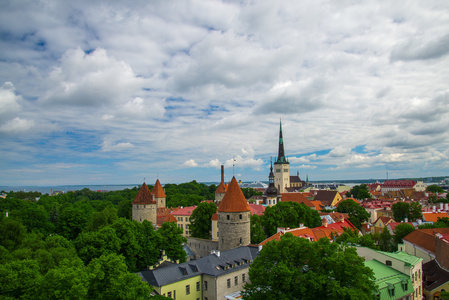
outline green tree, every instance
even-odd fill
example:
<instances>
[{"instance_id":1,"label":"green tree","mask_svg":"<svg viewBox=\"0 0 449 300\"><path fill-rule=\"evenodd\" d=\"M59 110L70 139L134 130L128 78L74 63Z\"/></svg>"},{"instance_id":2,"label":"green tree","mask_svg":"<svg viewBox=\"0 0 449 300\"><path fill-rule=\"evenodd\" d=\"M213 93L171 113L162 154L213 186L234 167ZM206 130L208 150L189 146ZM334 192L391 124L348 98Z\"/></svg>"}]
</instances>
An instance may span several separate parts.
<instances>
[{"instance_id":1,"label":"green tree","mask_svg":"<svg viewBox=\"0 0 449 300\"><path fill-rule=\"evenodd\" d=\"M396 250L396 247L394 243L393 237L390 232L385 226L381 234L380 235L379 243L378 245L381 251L392 252Z\"/></svg>"},{"instance_id":2,"label":"green tree","mask_svg":"<svg viewBox=\"0 0 449 300\"><path fill-rule=\"evenodd\" d=\"M103 254L110 253L119 253L121 248L121 240L117 237L115 229L109 227L105 227L98 231L90 232L92 231L87 231L80 234L75 241L75 245L78 252L78 255L86 265L93 259L99 257Z\"/></svg>"},{"instance_id":3,"label":"green tree","mask_svg":"<svg viewBox=\"0 0 449 300\"><path fill-rule=\"evenodd\" d=\"M401 223L396 226L394 230L394 239L396 243L397 244L402 243L402 239L407 235L415 230L414 226L411 225L406 223Z\"/></svg>"},{"instance_id":4,"label":"green tree","mask_svg":"<svg viewBox=\"0 0 449 300\"><path fill-rule=\"evenodd\" d=\"M251 216L250 221L251 227L250 231L251 235L251 244L258 244L265 240L266 238L261 221L261 216L255 214Z\"/></svg>"},{"instance_id":5,"label":"green tree","mask_svg":"<svg viewBox=\"0 0 449 300\"><path fill-rule=\"evenodd\" d=\"M137 266L137 262L138 258L137 254L141 251L141 246L138 241L137 234L137 222L128 220L123 218L118 218L110 227L114 229L116 234L120 241L120 249L118 253L125 257L126 264L129 270L133 272L138 271Z\"/></svg>"},{"instance_id":6,"label":"green tree","mask_svg":"<svg viewBox=\"0 0 449 300\"><path fill-rule=\"evenodd\" d=\"M11 217L15 217L21 219L23 226L24 224L29 232L33 231L39 231L44 234L47 235L55 231L55 226L49 221L49 216L44 207L33 203L24 208L18 211L14 211Z\"/></svg>"},{"instance_id":7,"label":"green tree","mask_svg":"<svg viewBox=\"0 0 449 300\"><path fill-rule=\"evenodd\" d=\"M81 232L85 227L88 219L86 214L81 208L77 208L73 206L67 206L60 214L58 224L58 232L65 237L70 240L75 239Z\"/></svg>"},{"instance_id":8,"label":"green tree","mask_svg":"<svg viewBox=\"0 0 449 300\"><path fill-rule=\"evenodd\" d=\"M366 221L370 219L370 214L361 206L357 203L351 199L347 199L347 200L342 201L338 204L337 209L338 212L344 213L348 213L349 217L349 221L356 227L360 229L361 228L361 224Z\"/></svg>"},{"instance_id":9,"label":"green tree","mask_svg":"<svg viewBox=\"0 0 449 300\"><path fill-rule=\"evenodd\" d=\"M178 260L181 262L185 262L187 257L186 256L186 252L184 251L183 244L187 242L187 240L182 234L182 229L177 227L177 224L174 222L165 222L157 231L161 237L161 243L160 248L165 250L167 256L174 260Z\"/></svg>"},{"instance_id":10,"label":"green tree","mask_svg":"<svg viewBox=\"0 0 449 300\"><path fill-rule=\"evenodd\" d=\"M362 185L357 185L352 188L349 193L351 196L355 198L360 200L361 199L370 198L372 197L370 193L369 192L369 187L365 184L360 184Z\"/></svg>"},{"instance_id":11,"label":"green tree","mask_svg":"<svg viewBox=\"0 0 449 300\"><path fill-rule=\"evenodd\" d=\"M38 263L34 260L28 259L24 260L16 260L0 265L0 293L1 297L5 297L7 299L16 299L20 298L25 299L30 299L35 293L35 283L40 281L41 276Z\"/></svg>"},{"instance_id":12,"label":"green tree","mask_svg":"<svg viewBox=\"0 0 449 300\"><path fill-rule=\"evenodd\" d=\"M191 215L190 220L190 226L189 228L191 232L191 236L193 237L205 239L210 239L211 235L212 226L211 221L212 216L217 212L217 206L212 202L202 202L194 209Z\"/></svg>"},{"instance_id":13,"label":"green tree","mask_svg":"<svg viewBox=\"0 0 449 300\"><path fill-rule=\"evenodd\" d=\"M393 215L395 221L398 222L399 222L406 220L404 219L409 217L410 209L410 204L406 202L397 202L392 205Z\"/></svg>"},{"instance_id":14,"label":"green tree","mask_svg":"<svg viewBox=\"0 0 449 300\"><path fill-rule=\"evenodd\" d=\"M415 221L418 219L422 218L422 205L417 202L411 202L410 206L409 221Z\"/></svg>"},{"instance_id":15,"label":"green tree","mask_svg":"<svg viewBox=\"0 0 449 300\"><path fill-rule=\"evenodd\" d=\"M277 232L277 227L282 227L297 228L301 223L308 227L313 228L321 225L321 219L317 211L311 209L302 203L301 204L294 202L280 202L275 205L267 207L262 218L262 223L266 236L269 237Z\"/></svg>"},{"instance_id":16,"label":"green tree","mask_svg":"<svg viewBox=\"0 0 449 300\"><path fill-rule=\"evenodd\" d=\"M375 288L373 271L363 264L364 259L358 256L355 248L342 246L335 243L330 243L328 239L321 239L317 242L310 242L306 239L295 237L288 232L279 242L275 241L267 243L253 263L249 271L250 283L244 285L243 298L248 300L255 299L374 299Z\"/></svg>"},{"instance_id":17,"label":"green tree","mask_svg":"<svg viewBox=\"0 0 449 300\"><path fill-rule=\"evenodd\" d=\"M86 299L89 285L89 277L85 267L80 259L72 260L63 260L60 265L50 270L42 278L37 285L37 292L34 296L35 299Z\"/></svg>"},{"instance_id":18,"label":"green tree","mask_svg":"<svg viewBox=\"0 0 449 300\"><path fill-rule=\"evenodd\" d=\"M19 247L26 234L26 229L20 221L21 220L15 220L8 217L7 219L6 217L0 220L0 245L11 251Z\"/></svg>"},{"instance_id":19,"label":"green tree","mask_svg":"<svg viewBox=\"0 0 449 300\"><path fill-rule=\"evenodd\" d=\"M437 193L443 193L445 192L443 188L435 184L433 185L431 185L427 186L426 190L430 192Z\"/></svg>"},{"instance_id":20,"label":"green tree","mask_svg":"<svg viewBox=\"0 0 449 300\"><path fill-rule=\"evenodd\" d=\"M118 217L125 218L131 220L132 218L132 199L129 200L125 199L120 202L118 206L117 215Z\"/></svg>"},{"instance_id":21,"label":"green tree","mask_svg":"<svg viewBox=\"0 0 449 300\"><path fill-rule=\"evenodd\" d=\"M147 299L150 297L151 289L149 285L145 282L136 274L128 272L127 265L123 257L116 254L108 254L92 260L87 269L89 277L88 299Z\"/></svg>"}]
</instances>

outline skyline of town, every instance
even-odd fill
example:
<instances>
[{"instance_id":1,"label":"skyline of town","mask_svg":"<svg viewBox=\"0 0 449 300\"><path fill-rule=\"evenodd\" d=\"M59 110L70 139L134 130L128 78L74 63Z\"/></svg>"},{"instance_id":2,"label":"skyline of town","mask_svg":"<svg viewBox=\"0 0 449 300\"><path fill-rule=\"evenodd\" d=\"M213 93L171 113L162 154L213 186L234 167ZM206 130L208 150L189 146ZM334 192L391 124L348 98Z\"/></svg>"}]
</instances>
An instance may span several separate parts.
<instances>
[{"instance_id":1,"label":"skyline of town","mask_svg":"<svg viewBox=\"0 0 449 300\"><path fill-rule=\"evenodd\" d=\"M219 180L219 167L225 164L227 181L234 175L244 181L266 180L271 162L276 157L279 122L282 118L286 157L290 163L290 172L312 181L384 178L426 177L445 175L449 167L449 89L447 85L449 64L449 5L447 1L395 3L383 2L352 3L281 1L234 2L230 1L190 1L173 5L171 1L138 3L76 1L71 3L14 1L6 0L0 12L0 139L0 185L120 184L158 178L163 183L206 182Z\"/></svg>"}]
</instances>

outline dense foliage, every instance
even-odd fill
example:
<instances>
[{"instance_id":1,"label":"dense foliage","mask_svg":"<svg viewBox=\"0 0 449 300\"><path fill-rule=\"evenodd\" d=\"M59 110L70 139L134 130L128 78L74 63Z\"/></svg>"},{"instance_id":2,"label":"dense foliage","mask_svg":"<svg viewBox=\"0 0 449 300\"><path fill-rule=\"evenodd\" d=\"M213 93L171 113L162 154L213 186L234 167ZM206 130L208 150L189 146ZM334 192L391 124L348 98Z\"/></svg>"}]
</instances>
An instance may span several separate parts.
<instances>
[{"instance_id":1,"label":"dense foliage","mask_svg":"<svg viewBox=\"0 0 449 300\"><path fill-rule=\"evenodd\" d=\"M366 221L370 219L370 214L362 207L357 203L351 199L347 199L347 200L342 201L338 204L337 209L338 212L344 213L348 213L349 217L349 221L356 227L359 229L361 228L361 224Z\"/></svg>"},{"instance_id":2,"label":"dense foliage","mask_svg":"<svg viewBox=\"0 0 449 300\"><path fill-rule=\"evenodd\" d=\"M195 209L192 213L190 217L190 226L191 236L193 237L205 239L210 239L211 237L212 224L211 221L212 216L217 212L217 206L212 202L201 202Z\"/></svg>"},{"instance_id":3,"label":"dense foliage","mask_svg":"<svg viewBox=\"0 0 449 300\"><path fill-rule=\"evenodd\" d=\"M420 218L422 217L422 206L417 202L410 202L412 203L404 202L398 202L392 205L392 207L394 220L397 222L405 221L405 218L408 218L408 221L415 221Z\"/></svg>"},{"instance_id":4,"label":"dense foliage","mask_svg":"<svg viewBox=\"0 0 449 300\"><path fill-rule=\"evenodd\" d=\"M375 288L373 271L363 263L364 259L358 256L355 248L343 246L336 243L330 243L328 239L321 239L316 242L310 242L306 239L296 237L287 232L278 243L278 241L272 241L266 244L258 256L254 261L249 271L250 282L244 286L243 297L248 300L257 299L375 299L374 293Z\"/></svg>"},{"instance_id":5,"label":"dense foliage","mask_svg":"<svg viewBox=\"0 0 449 300\"><path fill-rule=\"evenodd\" d=\"M215 199L215 193L217 186L213 184L209 186L203 183L197 183L195 180L187 183L177 184L165 184L164 188L166 196L166 203L167 207L191 206L195 205L199 205L200 202L204 200L211 200Z\"/></svg>"},{"instance_id":6,"label":"dense foliage","mask_svg":"<svg viewBox=\"0 0 449 300\"><path fill-rule=\"evenodd\" d=\"M261 218L261 223L267 237L271 236L277 232L277 227L282 227L297 228L301 223L310 228L321 226L321 219L319 213L315 210L311 209L302 203L300 204L296 202L280 202L275 205L266 207L264 214Z\"/></svg>"},{"instance_id":7,"label":"dense foliage","mask_svg":"<svg viewBox=\"0 0 449 300\"><path fill-rule=\"evenodd\" d=\"M365 184L360 184L362 185L357 185L352 188L349 193L350 196L351 194L351 197L361 200L362 199L370 198L372 197L370 193L369 194L369 189L367 185Z\"/></svg>"},{"instance_id":8,"label":"dense foliage","mask_svg":"<svg viewBox=\"0 0 449 300\"><path fill-rule=\"evenodd\" d=\"M121 191L107 192L94 192L87 189L53 196L22 192L16 193L10 192L5 199L0 199L0 295L5 298L48 299L60 298L81 299L148 299L151 289L135 272L155 263L161 256L163 249L170 258L186 261L186 254L182 247L185 240L175 223L166 223L156 232L150 222L145 221L141 223L129 220L130 216L131 202L139 190L135 188ZM39 201L35 200L38 195Z\"/></svg>"},{"instance_id":9,"label":"dense foliage","mask_svg":"<svg viewBox=\"0 0 449 300\"><path fill-rule=\"evenodd\" d=\"M437 193L443 193L445 192L443 188L435 184L427 186L426 190L430 192Z\"/></svg>"}]
</instances>

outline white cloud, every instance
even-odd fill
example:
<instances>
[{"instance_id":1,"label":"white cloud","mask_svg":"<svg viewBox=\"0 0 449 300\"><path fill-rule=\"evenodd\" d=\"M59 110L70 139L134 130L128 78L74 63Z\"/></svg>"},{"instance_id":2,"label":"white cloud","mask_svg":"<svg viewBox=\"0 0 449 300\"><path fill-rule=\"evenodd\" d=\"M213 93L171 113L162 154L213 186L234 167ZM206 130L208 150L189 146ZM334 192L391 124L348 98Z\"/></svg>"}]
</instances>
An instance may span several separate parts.
<instances>
[{"instance_id":1,"label":"white cloud","mask_svg":"<svg viewBox=\"0 0 449 300\"><path fill-rule=\"evenodd\" d=\"M101 150L104 152L120 152L127 151L135 147L132 143L128 142L118 142L116 143L112 141L106 140L102 142Z\"/></svg>"},{"instance_id":2,"label":"white cloud","mask_svg":"<svg viewBox=\"0 0 449 300\"><path fill-rule=\"evenodd\" d=\"M21 97L16 95L14 85L10 82L5 82L0 89L0 122L13 118L21 109L20 100L21 102Z\"/></svg>"},{"instance_id":3,"label":"white cloud","mask_svg":"<svg viewBox=\"0 0 449 300\"><path fill-rule=\"evenodd\" d=\"M19 118L20 117L15 117L15 118L7 122L0 126L0 132L12 135L15 135L24 133L30 130L34 127L35 123L33 121Z\"/></svg>"},{"instance_id":4,"label":"white cloud","mask_svg":"<svg viewBox=\"0 0 449 300\"><path fill-rule=\"evenodd\" d=\"M191 159L186 161L183 164L184 167L196 167L199 165L194 161L196 160Z\"/></svg>"}]
</instances>

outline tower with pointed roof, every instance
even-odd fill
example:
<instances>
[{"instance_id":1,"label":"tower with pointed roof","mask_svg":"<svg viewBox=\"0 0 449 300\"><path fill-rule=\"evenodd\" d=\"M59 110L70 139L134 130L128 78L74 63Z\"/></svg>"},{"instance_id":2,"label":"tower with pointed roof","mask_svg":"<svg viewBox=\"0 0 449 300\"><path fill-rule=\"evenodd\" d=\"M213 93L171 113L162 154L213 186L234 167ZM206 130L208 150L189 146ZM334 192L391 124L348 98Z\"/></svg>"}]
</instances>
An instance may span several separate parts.
<instances>
[{"instance_id":1,"label":"tower with pointed roof","mask_svg":"<svg viewBox=\"0 0 449 300\"><path fill-rule=\"evenodd\" d=\"M233 177L221 202L218 208L218 251L224 251L241 246L246 246L250 244L250 208L246 199L238 184L237 180Z\"/></svg>"},{"instance_id":2,"label":"tower with pointed roof","mask_svg":"<svg viewBox=\"0 0 449 300\"><path fill-rule=\"evenodd\" d=\"M221 165L221 181L217 188L215 192L215 200L216 202L220 202L223 198L226 192L227 186L224 181L224 167L225 166Z\"/></svg>"},{"instance_id":3,"label":"tower with pointed roof","mask_svg":"<svg viewBox=\"0 0 449 300\"><path fill-rule=\"evenodd\" d=\"M289 163L285 156L282 129L282 124L280 120L279 144L278 149L278 156L276 162L274 163L275 173L274 171L275 177L275 185L280 193L286 192L286 188L290 187L290 174Z\"/></svg>"},{"instance_id":4,"label":"tower with pointed roof","mask_svg":"<svg viewBox=\"0 0 449 300\"><path fill-rule=\"evenodd\" d=\"M276 205L280 200L281 202L281 196L277 189L275 185L275 176L273 172L273 166L271 161L271 163L269 177L269 185L265 191L264 192L263 197L263 201L265 205L271 206Z\"/></svg>"},{"instance_id":5,"label":"tower with pointed roof","mask_svg":"<svg viewBox=\"0 0 449 300\"><path fill-rule=\"evenodd\" d=\"M165 208L166 206L166 195L158 178L153 188L152 195L153 193L153 198L156 202L157 204L157 208Z\"/></svg>"},{"instance_id":6,"label":"tower with pointed roof","mask_svg":"<svg viewBox=\"0 0 449 300\"><path fill-rule=\"evenodd\" d=\"M155 227L157 222L157 202L153 199L153 195L149 189L145 182L144 182L140 188L137 194L132 203L132 220L135 220L139 222L143 222L143 220L150 221Z\"/></svg>"}]
</instances>

